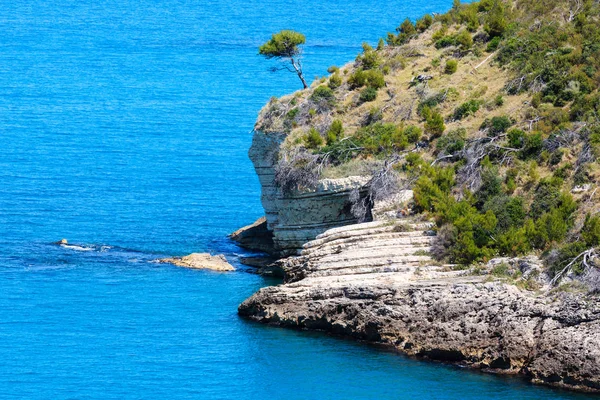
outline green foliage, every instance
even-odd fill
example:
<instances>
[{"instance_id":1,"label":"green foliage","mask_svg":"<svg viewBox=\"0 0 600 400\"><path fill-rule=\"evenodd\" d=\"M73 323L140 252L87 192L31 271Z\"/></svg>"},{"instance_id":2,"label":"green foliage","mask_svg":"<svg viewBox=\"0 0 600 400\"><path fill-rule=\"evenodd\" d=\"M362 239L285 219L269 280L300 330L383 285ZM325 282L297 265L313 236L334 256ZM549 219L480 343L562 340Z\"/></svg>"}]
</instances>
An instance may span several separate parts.
<instances>
[{"instance_id":1,"label":"green foliage","mask_svg":"<svg viewBox=\"0 0 600 400\"><path fill-rule=\"evenodd\" d=\"M478 209L482 209L483 206L487 201L500 194L502 190L502 181L498 173L498 169L492 165L487 158L483 163L481 174L481 181L482 181L480 189L475 193L475 204Z\"/></svg>"},{"instance_id":2,"label":"green foliage","mask_svg":"<svg viewBox=\"0 0 600 400\"><path fill-rule=\"evenodd\" d=\"M289 120L291 120L295 119L295 118L299 112L299 109L297 108L293 108L286 114L286 118Z\"/></svg>"},{"instance_id":3,"label":"green foliage","mask_svg":"<svg viewBox=\"0 0 600 400\"><path fill-rule=\"evenodd\" d=\"M498 220L497 229L498 233L505 233L512 229L514 230L523 226L526 216L526 212L523 198L519 197L513 197L497 193L488 199L481 210L486 211L492 211L496 216Z\"/></svg>"},{"instance_id":4,"label":"green foliage","mask_svg":"<svg viewBox=\"0 0 600 400\"><path fill-rule=\"evenodd\" d=\"M542 150L543 146L543 141L541 133L537 132L533 132L535 133L530 134L525 137L524 145L519 155L520 158L525 159L532 158L538 156Z\"/></svg>"},{"instance_id":5,"label":"green foliage","mask_svg":"<svg viewBox=\"0 0 600 400\"><path fill-rule=\"evenodd\" d=\"M426 120L425 127L425 132L433 137L438 137L442 135L446 128L445 125L444 120L440 113L436 112L437 111L432 111L430 115Z\"/></svg>"},{"instance_id":6,"label":"green foliage","mask_svg":"<svg viewBox=\"0 0 600 400\"><path fill-rule=\"evenodd\" d=\"M526 135L527 134L523 131L515 128L508 131L507 135L509 148L510 147L516 149L522 149L525 143Z\"/></svg>"},{"instance_id":7,"label":"green foliage","mask_svg":"<svg viewBox=\"0 0 600 400\"><path fill-rule=\"evenodd\" d=\"M328 85L330 89L336 89L342 85L342 79L340 75L337 72L333 74L329 79Z\"/></svg>"},{"instance_id":8,"label":"green foliage","mask_svg":"<svg viewBox=\"0 0 600 400\"><path fill-rule=\"evenodd\" d=\"M294 57L298 55L300 51L299 46L305 43L305 36L301 33L290 30L283 30L278 33L272 35L271 39L267 42L259 47L259 54L269 58Z\"/></svg>"},{"instance_id":9,"label":"green foliage","mask_svg":"<svg viewBox=\"0 0 600 400\"><path fill-rule=\"evenodd\" d=\"M313 150L315 150L322 146L324 141L321 135L316 129L312 128L311 128L308 133L304 136L304 143L307 148Z\"/></svg>"},{"instance_id":10,"label":"green foliage","mask_svg":"<svg viewBox=\"0 0 600 400\"><path fill-rule=\"evenodd\" d=\"M433 17L429 14L424 15L424 16L417 20L416 25L415 27L418 32L423 32L427 30L433 23Z\"/></svg>"},{"instance_id":11,"label":"green foliage","mask_svg":"<svg viewBox=\"0 0 600 400\"><path fill-rule=\"evenodd\" d=\"M547 178L540 181L537 186L535 191L533 200L530 211L530 215L534 218L538 218L545 212L550 209L557 207L559 203L561 194L560 189L562 183L560 180Z\"/></svg>"},{"instance_id":12,"label":"green foliage","mask_svg":"<svg viewBox=\"0 0 600 400\"><path fill-rule=\"evenodd\" d=\"M331 74L333 74L339 72L339 68L337 66L333 65L333 66L328 67L327 72Z\"/></svg>"},{"instance_id":13,"label":"green foliage","mask_svg":"<svg viewBox=\"0 0 600 400\"><path fill-rule=\"evenodd\" d=\"M497 36L496 36L489 41L486 48L486 51L491 53L497 50L501 42L501 37Z\"/></svg>"},{"instance_id":14,"label":"green foliage","mask_svg":"<svg viewBox=\"0 0 600 400\"><path fill-rule=\"evenodd\" d=\"M454 170L450 168L431 167L427 165L420 165L424 171L413 187L415 203L418 208L425 211L435 211L436 205L449 200L450 191L455 183Z\"/></svg>"},{"instance_id":15,"label":"green foliage","mask_svg":"<svg viewBox=\"0 0 600 400\"><path fill-rule=\"evenodd\" d=\"M500 106L504 105L504 99L502 95L497 95L494 99L494 105L497 107L502 107Z\"/></svg>"},{"instance_id":16,"label":"green foliage","mask_svg":"<svg viewBox=\"0 0 600 400\"><path fill-rule=\"evenodd\" d=\"M447 74L454 74L457 70L458 66L458 62L455 60L447 60L445 65L444 72Z\"/></svg>"},{"instance_id":17,"label":"green foliage","mask_svg":"<svg viewBox=\"0 0 600 400\"><path fill-rule=\"evenodd\" d=\"M367 43L363 43L362 48L363 46L363 53L358 56L357 60L362 66L363 70L369 70L375 68L379 65L379 58L377 52Z\"/></svg>"},{"instance_id":18,"label":"green foliage","mask_svg":"<svg viewBox=\"0 0 600 400\"><path fill-rule=\"evenodd\" d=\"M489 12L486 17L484 26L484 30L493 38L502 36L508 27L508 23L506 18L505 11L503 3L499 0L494 0L493 4Z\"/></svg>"},{"instance_id":19,"label":"green foliage","mask_svg":"<svg viewBox=\"0 0 600 400\"><path fill-rule=\"evenodd\" d=\"M420 139L421 138L423 133L422 129L417 126L416 126L410 125L412 126L409 126L404 129L404 133L409 143L417 143Z\"/></svg>"},{"instance_id":20,"label":"green foliage","mask_svg":"<svg viewBox=\"0 0 600 400\"><path fill-rule=\"evenodd\" d=\"M316 102L325 101L331 104L335 102L335 97L333 92L331 88L327 86L322 85L317 87L314 91L311 96L311 99Z\"/></svg>"},{"instance_id":21,"label":"green foliage","mask_svg":"<svg viewBox=\"0 0 600 400\"><path fill-rule=\"evenodd\" d=\"M290 30L284 30L272 35L271 39L259 47L259 54L269 59L273 58L280 59L284 59L290 62L292 66L302 83L304 88L307 89L308 87L304 77L299 59L301 53L300 46L305 43L305 36L301 33Z\"/></svg>"},{"instance_id":22,"label":"green foliage","mask_svg":"<svg viewBox=\"0 0 600 400\"><path fill-rule=\"evenodd\" d=\"M468 31L464 30L457 34L456 39L456 43L460 46L461 50L465 51L470 49L473 45L473 40L472 36Z\"/></svg>"},{"instance_id":23,"label":"green foliage","mask_svg":"<svg viewBox=\"0 0 600 400\"><path fill-rule=\"evenodd\" d=\"M365 86L365 85L372 88L377 89L385 86L385 81L384 76L382 72L378 70L371 70L365 71L359 68L348 78L348 83L351 88L359 88Z\"/></svg>"},{"instance_id":24,"label":"green foliage","mask_svg":"<svg viewBox=\"0 0 600 400\"><path fill-rule=\"evenodd\" d=\"M411 38L417 34L417 29L413 23L407 17L402 23L396 30L398 32L397 36L389 32L386 40L389 45L398 46L407 43Z\"/></svg>"},{"instance_id":25,"label":"green foliage","mask_svg":"<svg viewBox=\"0 0 600 400\"><path fill-rule=\"evenodd\" d=\"M343 131L344 133L342 121L341 121L337 119L332 122L332 123L328 131L327 132L326 137L327 145L330 146L338 142L343 136Z\"/></svg>"},{"instance_id":26,"label":"green foliage","mask_svg":"<svg viewBox=\"0 0 600 400\"><path fill-rule=\"evenodd\" d=\"M369 86L361 90L360 94L359 99L361 103L374 101L377 97L377 91L378 90L373 87Z\"/></svg>"},{"instance_id":27,"label":"green foliage","mask_svg":"<svg viewBox=\"0 0 600 400\"><path fill-rule=\"evenodd\" d=\"M488 129L488 136L495 137L506 132L514 123L506 116L495 116L490 119L486 119L483 123L480 129Z\"/></svg>"},{"instance_id":28,"label":"green foliage","mask_svg":"<svg viewBox=\"0 0 600 400\"><path fill-rule=\"evenodd\" d=\"M464 149L465 145L466 135L466 131L463 127L452 131L445 135L439 138L436 144L437 151L446 154L454 154Z\"/></svg>"},{"instance_id":29,"label":"green foliage","mask_svg":"<svg viewBox=\"0 0 600 400\"><path fill-rule=\"evenodd\" d=\"M597 216L592 216L589 214L587 214L585 220L584 225L581 231L581 237L585 242L586 246L591 247L595 247L600 245L600 217L596 215Z\"/></svg>"},{"instance_id":30,"label":"green foliage","mask_svg":"<svg viewBox=\"0 0 600 400\"><path fill-rule=\"evenodd\" d=\"M457 107L453 114L453 120L461 120L471 115L474 115L479 109L482 103L480 100L470 100Z\"/></svg>"},{"instance_id":31,"label":"green foliage","mask_svg":"<svg viewBox=\"0 0 600 400\"><path fill-rule=\"evenodd\" d=\"M396 151L405 149L408 144L408 141L402 129L394 124L389 124L376 123L365 127L358 130L354 136L355 144L363 149L361 154L368 155L388 155Z\"/></svg>"}]
</instances>

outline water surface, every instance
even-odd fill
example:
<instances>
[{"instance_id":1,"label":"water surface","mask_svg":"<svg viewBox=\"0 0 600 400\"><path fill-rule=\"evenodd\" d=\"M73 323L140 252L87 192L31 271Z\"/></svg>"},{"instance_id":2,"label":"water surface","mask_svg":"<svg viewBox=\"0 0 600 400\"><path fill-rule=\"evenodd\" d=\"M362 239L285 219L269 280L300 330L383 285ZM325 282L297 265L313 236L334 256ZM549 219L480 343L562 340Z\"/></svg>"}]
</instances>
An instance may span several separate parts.
<instances>
[{"instance_id":1,"label":"water surface","mask_svg":"<svg viewBox=\"0 0 600 400\"><path fill-rule=\"evenodd\" d=\"M256 113L268 99L301 88L294 74L267 72L272 63L257 56L257 47L273 32L287 27L306 33L305 65L307 78L323 75L330 64L342 64L356 56L363 40L373 43L405 18L449 8L452 1L298 1L164 0L42 1L4 0L0 9L0 313L0 398L13 399L264 399L322 399L479 398L559 399L578 396L529 385L520 380L466 372L457 368L421 362L338 338L271 328L238 319L236 306L260 287L275 283L243 271L227 274L187 270L150 262L159 256L204 251L227 254L233 261L242 251L227 240L226 234L262 215L258 182L246 154ZM49 244L64 237L82 247L63 248Z\"/></svg>"}]
</instances>

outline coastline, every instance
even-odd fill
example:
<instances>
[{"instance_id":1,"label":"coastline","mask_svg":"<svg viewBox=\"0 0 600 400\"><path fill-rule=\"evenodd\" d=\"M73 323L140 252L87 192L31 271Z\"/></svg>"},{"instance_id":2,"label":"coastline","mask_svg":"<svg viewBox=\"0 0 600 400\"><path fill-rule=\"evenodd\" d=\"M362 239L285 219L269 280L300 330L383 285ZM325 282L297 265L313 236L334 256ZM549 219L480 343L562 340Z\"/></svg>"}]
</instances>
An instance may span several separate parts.
<instances>
[{"instance_id":1,"label":"coastline","mask_svg":"<svg viewBox=\"0 0 600 400\"><path fill-rule=\"evenodd\" d=\"M361 231L360 226L335 229L306 244L302 256L285 259L279 262L286 275L284 284L262 289L241 304L238 310L240 316L259 322L286 328L321 331L390 348L412 357L445 362L497 374L518 375L534 383L583 392L600 393L600 300L596 297L573 293L523 290L512 284L467 272L448 271L445 267L420 267L411 257L412 250L392 256L390 241L395 241L397 247L416 248L416 243L405 243L406 235L399 235L387 226L379 229L388 232L387 257L392 259L387 272L381 272L372 260L382 253L376 249L383 237L374 240L372 223ZM357 246L354 238L360 241L361 252L370 254L369 261L357 253ZM394 263L403 265L397 271L390 271ZM344 233L349 234L343 239L331 239ZM343 269L353 264L354 273Z\"/></svg>"}]
</instances>

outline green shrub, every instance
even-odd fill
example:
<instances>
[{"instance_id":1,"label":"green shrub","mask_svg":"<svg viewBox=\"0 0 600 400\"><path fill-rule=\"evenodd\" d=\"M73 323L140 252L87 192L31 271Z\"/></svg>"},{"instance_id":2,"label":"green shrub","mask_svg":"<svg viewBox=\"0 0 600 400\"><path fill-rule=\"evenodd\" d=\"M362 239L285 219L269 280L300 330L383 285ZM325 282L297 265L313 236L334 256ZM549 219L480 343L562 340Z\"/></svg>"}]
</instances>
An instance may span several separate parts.
<instances>
[{"instance_id":1,"label":"green shrub","mask_svg":"<svg viewBox=\"0 0 600 400\"><path fill-rule=\"evenodd\" d=\"M330 89L334 90L342 85L342 79L339 73L334 73L329 79L328 85Z\"/></svg>"},{"instance_id":2,"label":"green shrub","mask_svg":"<svg viewBox=\"0 0 600 400\"><path fill-rule=\"evenodd\" d=\"M343 125L341 121L337 119L332 122L332 123L326 135L326 137L327 145L330 146L337 142L342 138L343 134Z\"/></svg>"},{"instance_id":3,"label":"green shrub","mask_svg":"<svg viewBox=\"0 0 600 400\"><path fill-rule=\"evenodd\" d=\"M495 137L506 132L509 127L513 124L511 120L506 116L497 116L490 119L486 119L481 126L480 129L488 129L488 136Z\"/></svg>"},{"instance_id":4,"label":"green shrub","mask_svg":"<svg viewBox=\"0 0 600 400\"><path fill-rule=\"evenodd\" d=\"M323 139L321 135L316 129L312 128L311 128L307 134L305 135L304 140L305 146L309 149L315 150L319 148L319 147L323 145Z\"/></svg>"},{"instance_id":5,"label":"green shrub","mask_svg":"<svg viewBox=\"0 0 600 400\"><path fill-rule=\"evenodd\" d=\"M510 147L516 149L522 149L525 143L525 141L526 135L524 131L515 128L508 131L507 135L509 148Z\"/></svg>"},{"instance_id":6,"label":"green shrub","mask_svg":"<svg viewBox=\"0 0 600 400\"><path fill-rule=\"evenodd\" d=\"M356 146L363 148L363 153L370 155L387 155L396 151L405 149L408 144L408 141L402 129L395 125L390 123L386 124L376 123L359 129L355 134L354 139Z\"/></svg>"},{"instance_id":7,"label":"green shrub","mask_svg":"<svg viewBox=\"0 0 600 400\"><path fill-rule=\"evenodd\" d=\"M332 89L327 86L322 85L317 87L314 91L311 96L311 99L316 102L320 102L320 101L324 100L330 103L335 101L335 97L333 92Z\"/></svg>"},{"instance_id":8,"label":"green shrub","mask_svg":"<svg viewBox=\"0 0 600 400\"><path fill-rule=\"evenodd\" d=\"M502 107L500 106L504 105L504 99L502 95L497 95L494 100L494 105L497 107Z\"/></svg>"},{"instance_id":9,"label":"green shrub","mask_svg":"<svg viewBox=\"0 0 600 400\"><path fill-rule=\"evenodd\" d=\"M444 71L447 74L453 74L457 71L458 63L456 60L447 60Z\"/></svg>"},{"instance_id":10,"label":"green shrub","mask_svg":"<svg viewBox=\"0 0 600 400\"><path fill-rule=\"evenodd\" d=\"M476 205L478 209L482 209L483 205L492 198L500 194L502 190L502 181L498 173L498 169L492 165L488 158L482 162L483 166L481 172L481 186L475 195Z\"/></svg>"},{"instance_id":11,"label":"green shrub","mask_svg":"<svg viewBox=\"0 0 600 400\"><path fill-rule=\"evenodd\" d=\"M442 135L446 128L444 122L443 118L440 113L433 111L429 117L426 121L425 125L425 129L426 133L431 135L433 137L438 137Z\"/></svg>"},{"instance_id":12,"label":"green shrub","mask_svg":"<svg viewBox=\"0 0 600 400\"><path fill-rule=\"evenodd\" d=\"M470 49L473 45L473 39L471 35L468 31L464 30L463 29L456 37L456 43L460 46L461 50L465 51Z\"/></svg>"},{"instance_id":13,"label":"green shrub","mask_svg":"<svg viewBox=\"0 0 600 400\"><path fill-rule=\"evenodd\" d=\"M497 36L497 37L492 38L488 43L486 49L487 52L493 52L497 50L501 42L501 38Z\"/></svg>"},{"instance_id":14,"label":"green shrub","mask_svg":"<svg viewBox=\"0 0 600 400\"><path fill-rule=\"evenodd\" d=\"M512 197L505 195L497 195L491 198L483 205L483 211L491 210L496 216L498 220L497 227L498 232L503 233L508 231L511 229L518 229L522 227L526 217L526 213L523 198L519 197Z\"/></svg>"},{"instance_id":15,"label":"green shrub","mask_svg":"<svg viewBox=\"0 0 600 400\"><path fill-rule=\"evenodd\" d=\"M463 128L459 128L448 133L439 138L436 144L437 151L447 154L454 154L464 149L466 137L466 130Z\"/></svg>"},{"instance_id":16,"label":"green shrub","mask_svg":"<svg viewBox=\"0 0 600 400\"><path fill-rule=\"evenodd\" d=\"M366 78L366 85L375 89L377 89L381 88L385 86L385 81L384 76L382 72L378 70L373 70L365 72Z\"/></svg>"},{"instance_id":17,"label":"green shrub","mask_svg":"<svg viewBox=\"0 0 600 400\"><path fill-rule=\"evenodd\" d=\"M351 88L359 88L366 85L373 88L378 89L385 86L385 81L384 76L382 72L378 70L371 70L365 71L361 69L358 69L349 77L348 82Z\"/></svg>"},{"instance_id":18,"label":"green shrub","mask_svg":"<svg viewBox=\"0 0 600 400\"><path fill-rule=\"evenodd\" d=\"M537 132L533 132L535 133L530 134L525 137L525 142L523 147L520 153L520 158L525 159L535 157L539 155L543 148L543 141L541 133Z\"/></svg>"},{"instance_id":19,"label":"green shrub","mask_svg":"<svg viewBox=\"0 0 600 400\"><path fill-rule=\"evenodd\" d=\"M436 41L434 46L438 49L440 49L456 45L456 38L455 36L451 36L445 35L447 36L443 36Z\"/></svg>"},{"instance_id":20,"label":"green shrub","mask_svg":"<svg viewBox=\"0 0 600 400\"><path fill-rule=\"evenodd\" d=\"M328 73L333 74L339 72L339 68L337 66L333 65L334 66L331 66L327 69Z\"/></svg>"},{"instance_id":21,"label":"green shrub","mask_svg":"<svg viewBox=\"0 0 600 400\"><path fill-rule=\"evenodd\" d=\"M409 143L417 143L420 139L423 133L421 128L420 127L411 125L412 126L409 126L404 129L404 133Z\"/></svg>"},{"instance_id":22,"label":"green shrub","mask_svg":"<svg viewBox=\"0 0 600 400\"><path fill-rule=\"evenodd\" d=\"M600 217L596 215L597 216L592 216L589 214L587 214L585 220L584 225L581 232L581 237L585 242L587 247L595 247L600 245Z\"/></svg>"},{"instance_id":23,"label":"green shrub","mask_svg":"<svg viewBox=\"0 0 600 400\"><path fill-rule=\"evenodd\" d=\"M293 108L286 114L286 118L289 120L291 120L295 119L295 118L299 112L299 109L297 108Z\"/></svg>"},{"instance_id":24,"label":"green shrub","mask_svg":"<svg viewBox=\"0 0 600 400\"><path fill-rule=\"evenodd\" d=\"M352 89L356 88L360 88L366 84L366 75L364 70L360 68L356 70L349 76L348 81L348 83Z\"/></svg>"},{"instance_id":25,"label":"green shrub","mask_svg":"<svg viewBox=\"0 0 600 400\"><path fill-rule=\"evenodd\" d=\"M396 46L401 45L409 41L412 36L416 35L417 31L415 25L407 17L402 23L396 30L398 32L397 36L391 33L388 33L386 41L390 45Z\"/></svg>"},{"instance_id":26,"label":"green shrub","mask_svg":"<svg viewBox=\"0 0 600 400\"><path fill-rule=\"evenodd\" d=\"M429 14L424 15L424 16L417 20L416 25L415 27L418 32L423 32L427 30L433 23L433 17Z\"/></svg>"},{"instance_id":27,"label":"green shrub","mask_svg":"<svg viewBox=\"0 0 600 400\"><path fill-rule=\"evenodd\" d=\"M460 105L454 112L453 115L453 120L461 120L471 115L474 115L479 109L481 104L481 100L470 100Z\"/></svg>"},{"instance_id":28,"label":"green shrub","mask_svg":"<svg viewBox=\"0 0 600 400\"><path fill-rule=\"evenodd\" d=\"M373 101L377 98L377 89L373 88L375 87L368 87L364 88L360 93L360 94L359 98L361 103Z\"/></svg>"},{"instance_id":29,"label":"green shrub","mask_svg":"<svg viewBox=\"0 0 600 400\"><path fill-rule=\"evenodd\" d=\"M379 58L377 52L367 43L363 43L362 48L363 46L363 53L357 57L357 61L361 63L363 69L368 70L375 68L379 65Z\"/></svg>"},{"instance_id":30,"label":"green shrub","mask_svg":"<svg viewBox=\"0 0 600 400\"><path fill-rule=\"evenodd\" d=\"M448 200L450 192L455 182L454 177L454 170L450 168L431 167L424 165L420 165L425 171L416 182L414 188L414 197L415 203L419 209L427 211L434 211L434 206L439 203Z\"/></svg>"},{"instance_id":31,"label":"green shrub","mask_svg":"<svg viewBox=\"0 0 600 400\"><path fill-rule=\"evenodd\" d=\"M561 182L560 180L545 178L539 182L535 190L534 197L530 210L530 215L535 219L539 218L546 211L557 207L559 203L561 194L560 192Z\"/></svg>"},{"instance_id":32,"label":"green shrub","mask_svg":"<svg viewBox=\"0 0 600 400\"><path fill-rule=\"evenodd\" d=\"M493 5L486 17L484 26L484 30L493 38L502 36L506 30L508 25L505 14L504 6L500 0L494 0Z\"/></svg>"}]
</instances>

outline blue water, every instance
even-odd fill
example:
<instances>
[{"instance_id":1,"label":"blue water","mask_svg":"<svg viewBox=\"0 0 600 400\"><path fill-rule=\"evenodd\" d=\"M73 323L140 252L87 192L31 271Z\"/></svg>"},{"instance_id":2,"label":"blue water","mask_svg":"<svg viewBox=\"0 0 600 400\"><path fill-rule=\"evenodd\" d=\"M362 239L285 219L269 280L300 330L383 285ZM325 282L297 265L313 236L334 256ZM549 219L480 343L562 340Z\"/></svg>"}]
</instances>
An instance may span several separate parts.
<instances>
[{"instance_id":1,"label":"blue water","mask_svg":"<svg viewBox=\"0 0 600 400\"><path fill-rule=\"evenodd\" d=\"M226 254L234 262L243 251L227 240L226 234L261 216L258 183L246 154L256 113L271 96L285 94L300 87L295 75L267 72L271 63L256 56L258 45L280 28L294 28L307 34L305 65L308 78L324 74L328 65L345 63L356 55L363 40L373 43L407 16L448 9L452 0L416 1L309 1L303 0L245 1L51 0L45 1L1 0L0 19L0 399L374 399L507 398L538 399L578 398L573 394L532 386L522 381L463 371L457 368L411 360L392 353L327 336L266 327L237 318L236 306L260 287L275 283L243 270L228 274L188 270L150 262L157 257L203 251ZM65 237L82 248L62 248L48 243Z\"/></svg>"}]
</instances>

